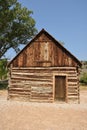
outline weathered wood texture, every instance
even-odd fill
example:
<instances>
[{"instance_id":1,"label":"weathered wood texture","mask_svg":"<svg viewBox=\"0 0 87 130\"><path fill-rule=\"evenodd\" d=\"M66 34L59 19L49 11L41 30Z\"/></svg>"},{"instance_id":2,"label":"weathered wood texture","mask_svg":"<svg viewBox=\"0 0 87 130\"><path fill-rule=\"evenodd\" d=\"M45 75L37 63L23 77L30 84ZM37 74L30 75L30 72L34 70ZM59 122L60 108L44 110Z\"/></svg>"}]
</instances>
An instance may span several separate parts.
<instances>
[{"instance_id":1,"label":"weathered wood texture","mask_svg":"<svg viewBox=\"0 0 87 130\"><path fill-rule=\"evenodd\" d=\"M66 97L63 97L66 102L73 101L80 101L79 98L79 92L78 69L81 65L80 61L74 56L57 41L49 34L44 29L37 34L35 38L31 40L27 46L9 63L10 71L9 90L8 92L10 100L11 99L15 99L15 98L28 100L29 101L36 101L47 102L51 102L55 101L55 95L61 98L61 94L62 95ZM65 76L65 80L63 84L61 80L64 77L61 77L59 85L57 84L60 88L56 88L56 77L54 76ZM62 91L60 92L54 92L56 91ZM63 91L64 88L64 93ZM55 94L57 93L58 95ZM63 85L64 83L64 87ZM61 84L61 88L60 86Z\"/></svg>"},{"instance_id":2,"label":"weathered wood texture","mask_svg":"<svg viewBox=\"0 0 87 130\"><path fill-rule=\"evenodd\" d=\"M55 67L60 66L76 66L78 65L76 61L73 56L64 49L61 45L56 42L54 42L52 38L50 38L43 33L44 34L42 34L38 37L35 39L34 40L32 44L31 43L16 57L12 63L13 67L27 67L31 66L30 67L34 66L42 67L46 66L45 67L51 66Z\"/></svg>"},{"instance_id":3,"label":"weathered wood texture","mask_svg":"<svg viewBox=\"0 0 87 130\"><path fill-rule=\"evenodd\" d=\"M66 94L67 92L66 98L68 102L75 101L75 102L79 101L79 91L78 78L78 74L76 68L76 67L43 67L27 67L29 68L23 67L19 68L15 67L10 70L9 91L8 90L9 99L16 99L17 97L18 101L20 99L24 99L28 101L48 102L53 102L55 100L54 93L55 95L54 86L54 76L57 75L67 75L67 85Z\"/></svg>"},{"instance_id":4,"label":"weathered wood texture","mask_svg":"<svg viewBox=\"0 0 87 130\"><path fill-rule=\"evenodd\" d=\"M65 101L66 99L66 76L55 76L55 100Z\"/></svg>"}]
</instances>

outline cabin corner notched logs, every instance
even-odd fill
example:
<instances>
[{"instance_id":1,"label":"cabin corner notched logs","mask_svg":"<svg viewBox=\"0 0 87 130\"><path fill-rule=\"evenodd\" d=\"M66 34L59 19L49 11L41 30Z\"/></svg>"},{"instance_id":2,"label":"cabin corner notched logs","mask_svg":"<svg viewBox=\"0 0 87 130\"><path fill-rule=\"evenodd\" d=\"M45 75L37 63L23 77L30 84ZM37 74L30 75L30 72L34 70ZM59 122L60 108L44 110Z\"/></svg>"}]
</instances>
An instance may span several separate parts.
<instances>
[{"instance_id":1,"label":"cabin corner notched logs","mask_svg":"<svg viewBox=\"0 0 87 130\"><path fill-rule=\"evenodd\" d=\"M62 101L69 102L73 101L74 102L80 102L79 93L79 68L81 65L80 61L75 57L57 41L49 34L45 30L41 30L36 36L33 40L31 40L29 44L9 63L9 83L8 98L11 99L23 100L28 101L47 102Z\"/></svg>"}]
</instances>

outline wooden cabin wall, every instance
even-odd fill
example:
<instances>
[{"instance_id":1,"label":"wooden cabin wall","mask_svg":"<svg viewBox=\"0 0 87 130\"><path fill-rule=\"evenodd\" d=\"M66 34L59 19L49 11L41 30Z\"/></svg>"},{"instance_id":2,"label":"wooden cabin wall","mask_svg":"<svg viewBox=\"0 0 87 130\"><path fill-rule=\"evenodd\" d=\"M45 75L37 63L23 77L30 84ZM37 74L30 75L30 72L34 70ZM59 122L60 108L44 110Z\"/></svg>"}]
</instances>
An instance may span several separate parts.
<instances>
[{"instance_id":1,"label":"wooden cabin wall","mask_svg":"<svg viewBox=\"0 0 87 130\"><path fill-rule=\"evenodd\" d=\"M56 43L54 43L54 41L44 34L42 34L42 35L33 41L33 43L29 44L23 51L23 52L18 55L14 60L12 64L13 64L13 67L34 67L32 66L41 67L45 67L43 66L49 67L47 66L53 67L51 66L55 67L62 66L62 67L67 66L77 66L77 64L71 55L67 52L59 45Z\"/></svg>"},{"instance_id":2,"label":"wooden cabin wall","mask_svg":"<svg viewBox=\"0 0 87 130\"><path fill-rule=\"evenodd\" d=\"M79 101L79 89L78 78L78 74L76 68L77 67L48 67L50 68L44 67L19 67L21 68L13 67L15 68L10 68L10 72L9 89L8 93L9 97L7 98L11 99L15 99L20 100L20 99L28 101L48 102L53 102L54 100L54 95L55 95L54 91L55 87L54 83L55 75L67 75L67 85L66 89L67 99L66 97L67 102L75 101L75 102Z\"/></svg>"}]
</instances>

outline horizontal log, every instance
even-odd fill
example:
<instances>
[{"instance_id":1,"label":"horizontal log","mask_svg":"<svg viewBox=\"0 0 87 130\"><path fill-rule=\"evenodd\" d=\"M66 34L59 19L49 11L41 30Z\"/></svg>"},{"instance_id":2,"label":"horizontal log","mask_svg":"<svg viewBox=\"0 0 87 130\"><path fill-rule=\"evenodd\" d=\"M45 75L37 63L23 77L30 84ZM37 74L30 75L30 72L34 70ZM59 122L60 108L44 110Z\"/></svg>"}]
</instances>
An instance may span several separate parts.
<instances>
[{"instance_id":1,"label":"horizontal log","mask_svg":"<svg viewBox=\"0 0 87 130\"><path fill-rule=\"evenodd\" d=\"M68 85L67 89L78 89L78 86L76 85L71 84L73 85Z\"/></svg>"},{"instance_id":2,"label":"horizontal log","mask_svg":"<svg viewBox=\"0 0 87 130\"><path fill-rule=\"evenodd\" d=\"M24 89L29 90L32 88L26 86L18 85L10 85L9 89L18 89L16 88L20 89Z\"/></svg>"},{"instance_id":3,"label":"horizontal log","mask_svg":"<svg viewBox=\"0 0 87 130\"><path fill-rule=\"evenodd\" d=\"M73 73L75 74L68 74L68 78L72 78L70 77L74 78L75 77L76 78L77 76L78 78L77 73Z\"/></svg>"},{"instance_id":4,"label":"horizontal log","mask_svg":"<svg viewBox=\"0 0 87 130\"><path fill-rule=\"evenodd\" d=\"M78 82L78 78L76 77L77 78L72 77L71 78L67 78L67 82L76 82L77 83Z\"/></svg>"},{"instance_id":5,"label":"horizontal log","mask_svg":"<svg viewBox=\"0 0 87 130\"><path fill-rule=\"evenodd\" d=\"M22 95L27 96L25 95L30 96L30 92L21 92L15 91L11 91L10 90L9 95L15 94L14 95L18 94L16 95Z\"/></svg>"},{"instance_id":6,"label":"horizontal log","mask_svg":"<svg viewBox=\"0 0 87 130\"><path fill-rule=\"evenodd\" d=\"M27 91L23 90L19 90L9 89L9 92L13 92L16 93L16 92L20 93L18 92L23 93L30 93L32 91L28 90Z\"/></svg>"},{"instance_id":7,"label":"horizontal log","mask_svg":"<svg viewBox=\"0 0 87 130\"><path fill-rule=\"evenodd\" d=\"M72 70L70 69L76 70L76 67L14 67L12 68L13 70L24 69L22 70L27 69L27 70L30 69L68 69Z\"/></svg>"},{"instance_id":8,"label":"horizontal log","mask_svg":"<svg viewBox=\"0 0 87 130\"><path fill-rule=\"evenodd\" d=\"M46 76L51 77L52 75L51 74L53 73L48 74L50 73L35 73L37 72L33 73L24 72L20 71L22 72L18 72L18 69L16 72L12 72L12 75L19 75L32 76Z\"/></svg>"},{"instance_id":9,"label":"horizontal log","mask_svg":"<svg viewBox=\"0 0 87 130\"><path fill-rule=\"evenodd\" d=\"M36 89L32 89L31 92L34 93L52 93L53 90L50 89L50 90Z\"/></svg>"},{"instance_id":10,"label":"horizontal log","mask_svg":"<svg viewBox=\"0 0 87 130\"><path fill-rule=\"evenodd\" d=\"M68 95L78 95L78 91L68 91Z\"/></svg>"},{"instance_id":11,"label":"horizontal log","mask_svg":"<svg viewBox=\"0 0 87 130\"><path fill-rule=\"evenodd\" d=\"M54 75L58 74L62 75L60 74L66 74L70 76L71 75L77 74L77 72L75 71L67 71L69 70L65 71L61 70L62 71L56 70L58 71L45 70L32 70L24 71L22 72L21 70L17 70L15 73L18 71L20 74L20 72L23 73L29 73L29 74L33 73L34 75L34 73L43 74L45 77L45 73L48 73L48 76L52 76L54 73ZM13 74L15 72L10 73Z\"/></svg>"},{"instance_id":12,"label":"horizontal log","mask_svg":"<svg viewBox=\"0 0 87 130\"><path fill-rule=\"evenodd\" d=\"M27 89L19 88L9 88L9 91L21 91L19 92L24 91L28 92L32 89Z\"/></svg>"},{"instance_id":13,"label":"horizontal log","mask_svg":"<svg viewBox=\"0 0 87 130\"><path fill-rule=\"evenodd\" d=\"M72 98L77 97L78 97L78 94L72 93L73 94L68 94L67 97L74 97Z\"/></svg>"},{"instance_id":14,"label":"horizontal log","mask_svg":"<svg viewBox=\"0 0 87 130\"><path fill-rule=\"evenodd\" d=\"M31 90L34 91L47 91L51 90L52 92L53 88L49 86L47 87L46 87L42 86L44 87L40 86L39 87L37 86L31 86Z\"/></svg>"},{"instance_id":15,"label":"horizontal log","mask_svg":"<svg viewBox=\"0 0 87 130\"><path fill-rule=\"evenodd\" d=\"M74 90L76 89L77 91L78 87L79 86L73 85L72 86L68 86L67 89L67 90L71 90L69 89Z\"/></svg>"},{"instance_id":16,"label":"horizontal log","mask_svg":"<svg viewBox=\"0 0 87 130\"><path fill-rule=\"evenodd\" d=\"M69 69L65 70L67 69L48 69L50 68L46 69L41 69L43 68L39 69L29 69L25 70L25 69L22 70L18 69L20 70L16 70L14 71L13 69L11 73L42 73L40 72L45 73L49 73L47 74L51 73L49 74L56 73L63 73L72 74L76 74L78 72L75 70Z\"/></svg>"},{"instance_id":17,"label":"horizontal log","mask_svg":"<svg viewBox=\"0 0 87 130\"><path fill-rule=\"evenodd\" d=\"M78 87L76 86L68 86L67 90L78 90Z\"/></svg>"},{"instance_id":18,"label":"horizontal log","mask_svg":"<svg viewBox=\"0 0 87 130\"><path fill-rule=\"evenodd\" d=\"M75 68L75 70L73 69L59 69L61 68L57 69L52 69L48 68L46 69L40 68L42 69L24 69L20 70L22 69L13 70L12 68L11 73L19 72L17 73L21 72L19 73L23 72L26 73L35 73L33 72L38 73L42 72L41 71L45 73L51 72L49 73L56 72L64 72L62 71L67 72L77 72Z\"/></svg>"},{"instance_id":19,"label":"horizontal log","mask_svg":"<svg viewBox=\"0 0 87 130\"><path fill-rule=\"evenodd\" d=\"M78 101L78 96L68 96L68 100L76 100L77 99Z\"/></svg>"},{"instance_id":20,"label":"horizontal log","mask_svg":"<svg viewBox=\"0 0 87 130\"><path fill-rule=\"evenodd\" d=\"M9 99L10 97L21 98L28 98L30 101L30 95L22 95L24 94L21 95L16 93L14 94L15 93L10 93L9 95Z\"/></svg>"},{"instance_id":21,"label":"horizontal log","mask_svg":"<svg viewBox=\"0 0 87 130\"><path fill-rule=\"evenodd\" d=\"M70 76L72 77L68 76L68 80L74 79L75 80L79 79L76 77L74 77Z\"/></svg>"},{"instance_id":22,"label":"horizontal log","mask_svg":"<svg viewBox=\"0 0 87 130\"><path fill-rule=\"evenodd\" d=\"M17 86L25 88L25 87L28 88L26 87L31 87L30 83L22 82L18 81L20 82L16 82L12 81L11 80L10 85L16 87Z\"/></svg>"},{"instance_id":23,"label":"horizontal log","mask_svg":"<svg viewBox=\"0 0 87 130\"><path fill-rule=\"evenodd\" d=\"M29 86L27 85L29 85L30 88L30 86L31 85L22 83L18 82L19 83L10 83L10 86L13 87L23 87L24 88Z\"/></svg>"},{"instance_id":24,"label":"horizontal log","mask_svg":"<svg viewBox=\"0 0 87 130\"><path fill-rule=\"evenodd\" d=\"M47 96L51 95L52 97L52 92L47 93L39 92L40 93L36 92L31 92L31 95L40 95Z\"/></svg>"},{"instance_id":25,"label":"horizontal log","mask_svg":"<svg viewBox=\"0 0 87 130\"><path fill-rule=\"evenodd\" d=\"M32 95L31 98L31 99L35 98L34 99L36 98L41 99L47 99L53 96L49 95Z\"/></svg>"},{"instance_id":26,"label":"horizontal log","mask_svg":"<svg viewBox=\"0 0 87 130\"><path fill-rule=\"evenodd\" d=\"M78 93L78 90L74 91L76 90L68 90L68 93Z\"/></svg>"},{"instance_id":27,"label":"horizontal log","mask_svg":"<svg viewBox=\"0 0 87 130\"><path fill-rule=\"evenodd\" d=\"M68 86L77 86L77 82L68 82L70 81L67 82Z\"/></svg>"},{"instance_id":28,"label":"horizontal log","mask_svg":"<svg viewBox=\"0 0 87 130\"><path fill-rule=\"evenodd\" d=\"M42 100L34 99L30 99L30 102L34 102L45 103L52 103L54 101L52 100L48 99L50 100L44 100L46 99Z\"/></svg>"},{"instance_id":29,"label":"horizontal log","mask_svg":"<svg viewBox=\"0 0 87 130\"><path fill-rule=\"evenodd\" d=\"M72 90L76 89L77 91L78 87L79 86L73 85L72 86L68 86L67 89L67 90L74 89Z\"/></svg>"},{"instance_id":30,"label":"horizontal log","mask_svg":"<svg viewBox=\"0 0 87 130\"><path fill-rule=\"evenodd\" d=\"M27 78L31 78L29 79L33 78L46 79L50 79L54 78L50 75L51 76L42 75L44 74L40 75L33 75L35 74L31 75L24 75L22 72L22 75L18 74L12 74L11 77L18 77L22 78L20 77Z\"/></svg>"},{"instance_id":31,"label":"horizontal log","mask_svg":"<svg viewBox=\"0 0 87 130\"><path fill-rule=\"evenodd\" d=\"M12 76L11 79L17 80L15 79L19 80L23 80L34 81L39 81L44 82L44 81L48 82L52 82L52 79L45 78L47 79L39 78L32 78L24 77Z\"/></svg>"},{"instance_id":32,"label":"horizontal log","mask_svg":"<svg viewBox=\"0 0 87 130\"><path fill-rule=\"evenodd\" d=\"M34 100L32 99L40 101L41 100L52 100L48 98L50 97L31 97L30 100Z\"/></svg>"},{"instance_id":33,"label":"horizontal log","mask_svg":"<svg viewBox=\"0 0 87 130\"><path fill-rule=\"evenodd\" d=\"M70 95L75 95L73 94L78 95L79 92L77 91L68 91L67 94Z\"/></svg>"}]
</instances>

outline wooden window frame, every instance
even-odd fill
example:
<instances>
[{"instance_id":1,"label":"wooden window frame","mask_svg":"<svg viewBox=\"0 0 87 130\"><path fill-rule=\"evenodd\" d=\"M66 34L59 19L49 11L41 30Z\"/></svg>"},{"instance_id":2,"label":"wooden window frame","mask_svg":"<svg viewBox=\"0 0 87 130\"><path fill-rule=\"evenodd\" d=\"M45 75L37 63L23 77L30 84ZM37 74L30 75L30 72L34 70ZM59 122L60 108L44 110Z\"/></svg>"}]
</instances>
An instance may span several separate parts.
<instances>
[{"instance_id":1,"label":"wooden window frame","mask_svg":"<svg viewBox=\"0 0 87 130\"><path fill-rule=\"evenodd\" d=\"M68 97L67 99L68 95L67 92L68 94L68 88L67 90L68 86L68 83L67 85L68 79L68 75L66 74L55 74L54 72L53 77L53 102L55 102L55 77L58 76L64 76L65 78L66 85L65 83L65 85L66 89L65 87L66 92L65 97L65 101L67 104L68 100Z\"/></svg>"}]
</instances>

